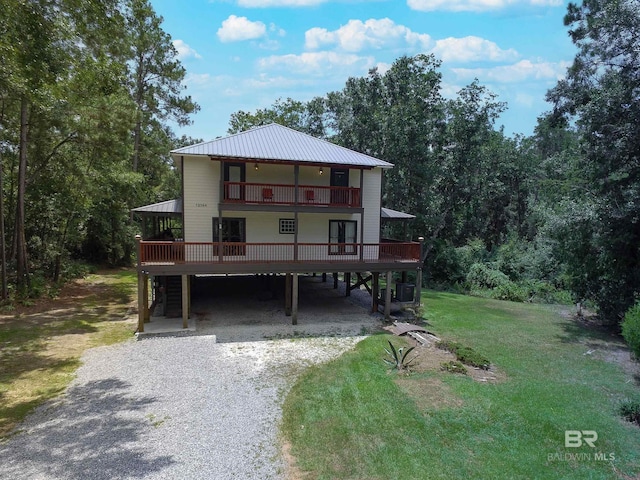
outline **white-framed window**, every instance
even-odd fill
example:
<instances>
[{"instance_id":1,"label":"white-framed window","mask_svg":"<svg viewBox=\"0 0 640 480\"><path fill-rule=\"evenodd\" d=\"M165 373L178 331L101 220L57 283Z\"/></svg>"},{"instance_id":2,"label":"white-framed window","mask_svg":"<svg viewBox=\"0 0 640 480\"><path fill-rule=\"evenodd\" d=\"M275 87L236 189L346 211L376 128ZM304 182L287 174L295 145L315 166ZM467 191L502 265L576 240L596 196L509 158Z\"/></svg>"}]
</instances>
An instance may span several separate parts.
<instances>
[{"instance_id":1,"label":"white-framed window","mask_svg":"<svg viewBox=\"0 0 640 480\"><path fill-rule=\"evenodd\" d=\"M279 219L279 233L282 234L295 234L296 228L296 226L295 219L291 219L281 218L283 219Z\"/></svg>"}]
</instances>

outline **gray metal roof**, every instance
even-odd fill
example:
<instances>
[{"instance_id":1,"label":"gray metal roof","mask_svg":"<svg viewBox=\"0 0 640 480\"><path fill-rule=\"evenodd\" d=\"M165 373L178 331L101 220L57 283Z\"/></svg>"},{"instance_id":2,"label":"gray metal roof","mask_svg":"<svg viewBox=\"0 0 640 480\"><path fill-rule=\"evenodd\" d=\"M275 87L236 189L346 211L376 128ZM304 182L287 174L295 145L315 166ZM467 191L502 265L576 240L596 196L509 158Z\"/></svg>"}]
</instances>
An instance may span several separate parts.
<instances>
[{"instance_id":1,"label":"gray metal roof","mask_svg":"<svg viewBox=\"0 0 640 480\"><path fill-rule=\"evenodd\" d=\"M392 168L392 164L303 133L278 124L273 123L268 125L258 127L233 135L211 141L177 149L170 152L175 157L186 155L271 161L307 162L315 164L344 165L368 167Z\"/></svg>"},{"instance_id":2,"label":"gray metal roof","mask_svg":"<svg viewBox=\"0 0 640 480\"><path fill-rule=\"evenodd\" d=\"M132 209L133 212L141 214L171 214L178 215L182 214L183 208L182 199L175 199L139 207ZM381 210L381 219L386 220L407 220L414 219L416 215L413 215L383 207Z\"/></svg>"},{"instance_id":3,"label":"gray metal roof","mask_svg":"<svg viewBox=\"0 0 640 480\"><path fill-rule=\"evenodd\" d=\"M406 220L415 219L417 216L383 207L381 209L381 219L386 220Z\"/></svg>"},{"instance_id":4,"label":"gray metal roof","mask_svg":"<svg viewBox=\"0 0 640 480\"><path fill-rule=\"evenodd\" d=\"M183 210L182 205L182 199L174 199L140 207L132 209L132 212L143 214L156 214L175 215L181 215Z\"/></svg>"}]
</instances>

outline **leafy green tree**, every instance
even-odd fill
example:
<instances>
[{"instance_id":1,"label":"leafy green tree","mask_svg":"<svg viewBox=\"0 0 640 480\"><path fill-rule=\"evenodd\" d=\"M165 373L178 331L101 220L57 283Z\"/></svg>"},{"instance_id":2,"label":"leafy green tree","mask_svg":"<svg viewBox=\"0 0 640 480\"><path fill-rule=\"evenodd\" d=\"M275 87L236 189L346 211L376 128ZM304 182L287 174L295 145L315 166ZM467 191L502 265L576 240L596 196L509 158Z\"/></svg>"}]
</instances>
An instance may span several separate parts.
<instances>
[{"instance_id":1,"label":"leafy green tree","mask_svg":"<svg viewBox=\"0 0 640 480\"><path fill-rule=\"evenodd\" d=\"M142 1L98 0L0 0L0 53L3 59L0 69L0 219L7 219L7 230L2 232L2 255L9 248L4 238L13 238L10 272L17 272L12 280L27 294L30 272L57 280L64 274L65 265L72 257L85 256L100 262L127 263L131 258L133 232L129 220L129 209L133 204L166 199L165 195L176 196L179 184L168 152L177 140L166 123L171 120L183 124L196 107L183 91L184 70L178 62L168 36L159 27L160 22L148 4ZM140 160L136 172L131 171L133 158ZM142 103L135 102L137 93L142 93ZM134 135L139 124L141 135ZM8 261L2 256L2 268Z\"/></svg>"},{"instance_id":2,"label":"leafy green tree","mask_svg":"<svg viewBox=\"0 0 640 480\"><path fill-rule=\"evenodd\" d=\"M230 118L228 133L235 134L259 126L275 123L321 138L325 136L324 110L324 98L317 97L306 103L289 98L285 100L277 99L271 107L259 109L254 113L239 111L232 114Z\"/></svg>"},{"instance_id":3,"label":"leafy green tree","mask_svg":"<svg viewBox=\"0 0 640 480\"><path fill-rule=\"evenodd\" d=\"M578 168L586 189L566 216L560 235L561 239L573 238L562 250L574 290L579 294L595 300L603 317L613 323L619 323L640 292L640 144L640 34L640 2L636 0L584 0L581 5L570 3L565 21L578 52L566 78L548 93L548 98L555 104L555 117L574 122L581 139Z\"/></svg>"},{"instance_id":4,"label":"leafy green tree","mask_svg":"<svg viewBox=\"0 0 640 480\"><path fill-rule=\"evenodd\" d=\"M157 152L149 149L156 142L145 142L144 136L150 134L156 140L166 133L163 122L171 120L182 126L190 123L189 115L198 111L199 107L188 95L184 95L184 80L186 72L177 57L177 52L171 41L171 36L161 29L162 17L157 16L148 0L126 0L125 27L130 39L130 55L129 60L132 96L137 109L134 131L134 140L132 166L134 172L142 168L146 175L151 174L154 169L163 167L155 161Z\"/></svg>"}]
</instances>

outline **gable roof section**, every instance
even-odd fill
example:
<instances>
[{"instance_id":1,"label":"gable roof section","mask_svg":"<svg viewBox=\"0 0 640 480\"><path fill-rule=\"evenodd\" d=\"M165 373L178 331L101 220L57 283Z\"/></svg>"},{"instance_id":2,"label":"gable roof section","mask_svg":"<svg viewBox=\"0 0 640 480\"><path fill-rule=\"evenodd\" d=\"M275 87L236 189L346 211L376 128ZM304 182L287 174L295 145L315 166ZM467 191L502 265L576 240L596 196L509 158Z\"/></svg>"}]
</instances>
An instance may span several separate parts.
<instances>
[{"instance_id":1,"label":"gable roof section","mask_svg":"<svg viewBox=\"0 0 640 480\"><path fill-rule=\"evenodd\" d=\"M178 215L182 214L182 198L178 199L170 200L149 205L138 207L131 210L133 212L140 214L147 214L156 215L160 214L173 215Z\"/></svg>"},{"instance_id":2,"label":"gable roof section","mask_svg":"<svg viewBox=\"0 0 640 480\"><path fill-rule=\"evenodd\" d=\"M254 128L237 134L171 151L173 157L184 156L200 156L270 161L282 161L333 165L346 165L373 168L371 167L392 168L392 164L303 133L278 124L273 123L268 125Z\"/></svg>"},{"instance_id":3,"label":"gable roof section","mask_svg":"<svg viewBox=\"0 0 640 480\"><path fill-rule=\"evenodd\" d=\"M131 210L133 212L141 214L159 214L180 215L183 211L183 207L182 198L170 200L149 205L138 207ZM415 215L410 214L382 207L381 210L381 220L407 220L414 219Z\"/></svg>"},{"instance_id":4,"label":"gable roof section","mask_svg":"<svg viewBox=\"0 0 640 480\"><path fill-rule=\"evenodd\" d=\"M417 216L403 212L383 207L381 209L381 220L408 220L415 219Z\"/></svg>"}]
</instances>

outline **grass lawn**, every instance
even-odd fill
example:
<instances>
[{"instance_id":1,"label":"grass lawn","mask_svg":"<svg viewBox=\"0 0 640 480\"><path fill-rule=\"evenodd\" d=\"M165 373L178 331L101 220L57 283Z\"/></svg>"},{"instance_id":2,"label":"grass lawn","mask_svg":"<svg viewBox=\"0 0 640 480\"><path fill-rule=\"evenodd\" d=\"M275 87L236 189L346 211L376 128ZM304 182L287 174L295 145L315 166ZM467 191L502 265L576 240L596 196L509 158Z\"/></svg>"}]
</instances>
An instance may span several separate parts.
<instances>
[{"instance_id":1,"label":"grass lawn","mask_svg":"<svg viewBox=\"0 0 640 480\"><path fill-rule=\"evenodd\" d=\"M295 459L299 475L309 479L566 479L635 478L640 472L640 428L622 420L616 413L620 401L640 398L639 379L608 358L624 356L621 339L584 327L561 315L558 307L511 303L444 293L422 292L431 330L443 339L459 341L487 357L501 374L499 382L479 382L467 376L435 370L399 377L382 362L389 335L375 335L358 344L355 350L325 365L314 367L301 377L285 400L282 429L289 450ZM586 442L579 448L565 447L565 430L596 430L598 438L593 449ZM398 346L403 341L395 336L392 341Z\"/></svg>"},{"instance_id":2,"label":"grass lawn","mask_svg":"<svg viewBox=\"0 0 640 480\"><path fill-rule=\"evenodd\" d=\"M62 392L74 377L75 371L80 365L80 357L87 348L110 344L133 338L137 322L130 314L136 290L136 274L134 270L118 270L92 275L64 286L58 299L40 299L31 307L20 307L13 311L0 312L0 438L8 435L19 422L34 408Z\"/></svg>"}]
</instances>

